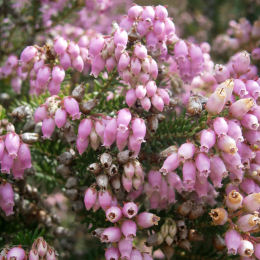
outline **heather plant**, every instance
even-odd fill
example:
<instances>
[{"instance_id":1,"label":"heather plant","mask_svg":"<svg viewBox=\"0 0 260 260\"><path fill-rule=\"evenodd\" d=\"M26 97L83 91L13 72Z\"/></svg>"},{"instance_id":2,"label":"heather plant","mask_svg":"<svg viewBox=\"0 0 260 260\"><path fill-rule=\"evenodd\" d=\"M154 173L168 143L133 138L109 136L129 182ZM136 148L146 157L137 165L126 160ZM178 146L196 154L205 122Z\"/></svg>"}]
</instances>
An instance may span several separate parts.
<instances>
[{"instance_id":1,"label":"heather plant","mask_svg":"<svg viewBox=\"0 0 260 260\"><path fill-rule=\"evenodd\" d=\"M249 21L245 18L229 23L231 29L216 38L213 43L199 41L207 19L212 22L206 28L215 25L209 14L190 13L190 17L196 17L200 28L193 34L184 37L188 31L177 17L171 17L175 7L168 8L162 4L148 5L135 4L130 1L60 0L22 1L1 2L0 87L0 230L1 260L68 259L144 260L155 259L260 259L260 149L260 105L260 80L258 74L260 55L260 20ZM183 5L179 13L189 14Z\"/></svg>"}]
</instances>

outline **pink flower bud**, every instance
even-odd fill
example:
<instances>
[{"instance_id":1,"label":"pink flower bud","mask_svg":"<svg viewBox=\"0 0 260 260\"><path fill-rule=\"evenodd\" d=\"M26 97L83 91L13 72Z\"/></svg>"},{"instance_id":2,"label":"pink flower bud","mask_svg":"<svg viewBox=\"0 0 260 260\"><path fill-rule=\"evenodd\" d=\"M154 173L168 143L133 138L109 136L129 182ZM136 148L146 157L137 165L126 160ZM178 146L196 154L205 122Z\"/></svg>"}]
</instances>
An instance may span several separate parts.
<instances>
[{"instance_id":1,"label":"pink flower bud","mask_svg":"<svg viewBox=\"0 0 260 260\"><path fill-rule=\"evenodd\" d=\"M35 57L36 57L37 53L37 49L33 46L28 46L22 51L21 56L21 58L20 58L22 62L28 63L30 61Z\"/></svg>"},{"instance_id":2,"label":"pink flower bud","mask_svg":"<svg viewBox=\"0 0 260 260\"><path fill-rule=\"evenodd\" d=\"M178 155L180 159L180 160L184 161L190 159L192 159L195 152L195 145L192 143L188 143L190 142L186 143L185 143L180 146L178 150Z\"/></svg>"},{"instance_id":3,"label":"pink flower bud","mask_svg":"<svg viewBox=\"0 0 260 260\"><path fill-rule=\"evenodd\" d=\"M130 18L134 20L140 16L143 10L143 9L141 6L137 5L133 5L133 6L129 8L128 13L129 18Z\"/></svg>"},{"instance_id":4,"label":"pink flower bud","mask_svg":"<svg viewBox=\"0 0 260 260\"><path fill-rule=\"evenodd\" d=\"M24 169L25 171L24 167L18 157L16 160L14 160L12 168L12 171L14 179L23 179L24 175Z\"/></svg>"},{"instance_id":5,"label":"pink flower bud","mask_svg":"<svg viewBox=\"0 0 260 260\"><path fill-rule=\"evenodd\" d=\"M129 162L125 164L124 167L124 174L127 176L125 177L132 178L134 175L135 168L132 162Z\"/></svg>"},{"instance_id":6,"label":"pink flower bud","mask_svg":"<svg viewBox=\"0 0 260 260\"><path fill-rule=\"evenodd\" d=\"M195 161L195 163L200 175L205 176L203 177L208 177L208 176L210 172L210 160L206 154L204 153L200 153L196 156Z\"/></svg>"},{"instance_id":7,"label":"pink flower bud","mask_svg":"<svg viewBox=\"0 0 260 260\"><path fill-rule=\"evenodd\" d=\"M242 131L241 126L234 121L233 120L229 120L228 123L228 135L233 138L236 142L243 142L244 140L242 133Z\"/></svg>"},{"instance_id":8,"label":"pink flower bud","mask_svg":"<svg viewBox=\"0 0 260 260\"><path fill-rule=\"evenodd\" d=\"M42 123L42 127L43 139L50 139L55 129L55 121L51 118L47 118L45 119L44 119Z\"/></svg>"},{"instance_id":9,"label":"pink flower bud","mask_svg":"<svg viewBox=\"0 0 260 260\"><path fill-rule=\"evenodd\" d=\"M260 106L257 105L256 104L253 108L252 114L256 116L259 122L260 119Z\"/></svg>"},{"instance_id":10,"label":"pink flower bud","mask_svg":"<svg viewBox=\"0 0 260 260\"><path fill-rule=\"evenodd\" d=\"M206 129L201 132L200 141L201 146L200 147L201 152L208 152L210 148L211 148L215 145L216 139L214 131L213 131L210 129Z\"/></svg>"},{"instance_id":11,"label":"pink flower bud","mask_svg":"<svg viewBox=\"0 0 260 260\"><path fill-rule=\"evenodd\" d=\"M78 45L71 41L69 44L67 51L71 56L73 58L77 57L80 53L80 49Z\"/></svg>"},{"instance_id":12,"label":"pink flower bud","mask_svg":"<svg viewBox=\"0 0 260 260\"><path fill-rule=\"evenodd\" d=\"M186 44L185 41L181 40L180 40L175 44L174 49L174 53L177 60L184 60L185 58L188 54L188 49Z\"/></svg>"},{"instance_id":13,"label":"pink flower bud","mask_svg":"<svg viewBox=\"0 0 260 260\"><path fill-rule=\"evenodd\" d=\"M140 100L140 102L142 107L145 111L149 111L151 107L151 102L149 98L148 97L144 97L144 98Z\"/></svg>"},{"instance_id":14,"label":"pink flower bud","mask_svg":"<svg viewBox=\"0 0 260 260\"><path fill-rule=\"evenodd\" d=\"M109 191L99 191L98 197L99 203L103 210L107 210L111 205L112 201L112 199L111 195Z\"/></svg>"},{"instance_id":15,"label":"pink flower bud","mask_svg":"<svg viewBox=\"0 0 260 260\"><path fill-rule=\"evenodd\" d=\"M190 161L185 161L183 165L183 171L182 169L183 178L183 182L186 190L189 191L193 190L194 188L195 183L196 179L196 168L194 162Z\"/></svg>"},{"instance_id":16,"label":"pink flower bud","mask_svg":"<svg viewBox=\"0 0 260 260\"><path fill-rule=\"evenodd\" d=\"M152 98L152 103L155 108L159 111L162 112L164 107L164 102L163 100L159 95L155 94Z\"/></svg>"},{"instance_id":17,"label":"pink flower bud","mask_svg":"<svg viewBox=\"0 0 260 260\"><path fill-rule=\"evenodd\" d=\"M141 71L141 64L138 58L135 57L131 59L131 65L130 69L133 74L134 75L138 76Z\"/></svg>"},{"instance_id":18,"label":"pink flower bud","mask_svg":"<svg viewBox=\"0 0 260 260\"><path fill-rule=\"evenodd\" d=\"M37 123L41 121L42 121L48 117L48 113L46 107L43 105L39 107L35 110L34 117L34 121Z\"/></svg>"},{"instance_id":19,"label":"pink flower bud","mask_svg":"<svg viewBox=\"0 0 260 260\"><path fill-rule=\"evenodd\" d=\"M5 148L4 140L0 137L0 163L1 161L1 160L3 156Z\"/></svg>"},{"instance_id":20,"label":"pink flower bud","mask_svg":"<svg viewBox=\"0 0 260 260\"><path fill-rule=\"evenodd\" d=\"M52 70L52 79L55 83L59 84L60 83L64 80L65 76L65 72L63 68L60 66L54 66Z\"/></svg>"},{"instance_id":21,"label":"pink flower bud","mask_svg":"<svg viewBox=\"0 0 260 260\"><path fill-rule=\"evenodd\" d=\"M47 246L48 246L46 242L43 238L38 238L37 248L38 254L41 258L42 257L46 255L47 251Z\"/></svg>"},{"instance_id":22,"label":"pink flower bud","mask_svg":"<svg viewBox=\"0 0 260 260\"><path fill-rule=\"evenodd\" d=\"M221 136L218 140L218 144L217 142L219 149L221 149L223 151L227 153L234 154L236 153L238 149L237 148L236 143L234 139L227 135L223 136Z\"/></svg>"},{"instance_id":23,"label":"pink flower bud","mask_svg":"<svg viewBox=\"0 0 260 260\"><path fill-rule=\"evenodd\" d=\"M144 140L144 138L146 134L146 126L144 120L140 118L136 118L132 120L132 127L133 135L139 142L143 142Z\"/></svg>"},{"instance_id":24,"label":"pink flower bud","mask_svg":"<svg viewBox=\"0 0 260 260\"><path fill-rule=\"evenodd\" d=\"M227 231L225 235L225 243L227 247L228 250L228 254L236 255L237 253L237 251L241 243L242 239L241 235L235 230L233 230L231 229Z\"/></svg>"},{"instance_id":25,"label":"pink flower bud","mask_svg":"<svg viewBox=\"0 0 260 260\"><path fill-rule=\"evenodd\" d=\"M133 89L131 89L127 91L126 96L126 102L129 107L133 106L135 103L137 99L135 92L135 90Z\"/></svg>"},{"instance_id":26,"label":"pink flower bud","mask_svg":"<svg viewBox=\"0 0 260 260\"><path fill-rule=\"evenodd\" d=\"M195 185L194 187L197 194L199 198L206 197L207 197L209 189L209 184L207 180L207 177L202 176L198 176L200 177L196 179Z\"/></svg>"},{"instance_id":27,"label":"pink flower bud","mask_svg":"<svg viewBox=\"0 0 260 260\"><path fill-rule=\"evenodd\" d=\"M206 110L211 114L215 115L220 113L223 109L227 98L227 92L225 88L223 87L218 87L210 96L208 99L206 106Z\"/></svg>"},{"instance_id":28,"label":"pink flower bud","mask_svg":"<svg viewBox=\"0 0 260 260\"><path fill-rule=\"evenodd\" d=\"M146 73L149 73L150 69L150 61L148 57L144 59L143 58L141 65L142 71Z\"/></svg>"},{"instance_id":29,"label":"pink flower bud","mask_svg":"<svg viewBox=\"0 0 260 260\"><path fill-rule=\"evenodd\" d=\"M138 81L143 85L147 84L148 80L149 82L150 77L151 76L147 73L142 72L139 74Z\"/></svg>"},{"instance_id":30,"label":"pink flower bud","mask_svg":"<svg viewBox=\"0 0 260 260\"><path fill-rule=\"evenodd\" d=\"M36 249L31 249L29 253L29 260L39 260L39 257L38 253Z\"/></svg>"},{"instance_id":31,"label":"pink flower bud","mask_svg":"<svg viewBox=\"0 0 260 260\"><path fill-rule=\"evenodd\" d=\"M120 44L124 46L126 46L128 41L128 35L126 31L120 28L119 30L118 28L114 35L114 44L116 45Z\"/></svg>"},{"instance_id":32,"label":"pink flower bud","mask_svg":"<svg viewBox=\"0 0 260 260\"><path fill-rule=\"evenodd\" d=\"M59 93L61 85L59 84L61 83L57 83L52 80L48 83L48 89L51 95L57 95Z\"/></svg>"},{"instance_id":33,"label":"pink flower bud","mask_svg":"<svg viewBox=\"0 0 260 260\"><path fill-rule=\"evenodd\" d=\"M14 194L13 189L10 183L0 184L0 205L1 209L5 212L6 216L8 216L14 214L13 210L14 204Z\"/></svg>"},{"instance_id":34,"label":"pink flower bud","mask_svg":"<svg viewBox=\"0 0 260 260\"><path fill-rule=\"evenodd\" d=\"M234 93L241 97L243 97L247 95L248 93L247 88L246 90L246 86L243 81L239 79L235 79L234 82Z\"/></svg>"},{"instance_id":35,"label":"pink flower bud","mask_svg":"<svg viewBox=\"0 0 260 260\"><path fill-rule=\"evenodd\" d=\"M121 71L125 70L129 65L130 63L130 58L128 53L127 52L123 52L120 57L119 59L118 66L118 70Z\"/></svg>"},{"instance_id":36,"label":"pink flower bud","mask_svg":"<svg viewBox=\"0 0 260 260\"><path fill-rule=\"evenodd\" d=\"M133 202L127 202L129 203L125 203L123 207L122 212L124 216L130 219L136 216L138 212L138 206Z\"/></svg>"},{"instance_id":37,"label":"pink flower bud","mask_svg":"<svg viewBox=\"0 0 260 260\"><path fill-rule=\"evenodd\" d=\"M255 192L255 185L256 185L254 181L253 180L248 178L244 178L241 184L240 185L241 190L247 194L250 194Z\"/></svg>"},{"instance_id":38,"label":"pink flower bud","mask_svg":"<svg viewBox=\"0 0 260 260\"><path fill-rule=\"evenodd\" d=\"M258 211L260 208L260 193L253 193L247 196L243 199L243 208L247 211L251 213L255 212L253 211Z\"/></svg>"},{"instance_id":39,"label":"pink flower bud","mask_svg":"<svg viewBox=\"0 0 260 260\"><path fill-rule=\"evenodd\" d=\"M66 122L67 118L67 114L65 110L64 109L60 109L60 108L55 112L55 116L54 120L57 127L60 128L64 126Z\"/></svg>"},{"instance_id":40,"label":"pink flower bud","mask_svg":"<svg viewBox=\"0 0 260 260\"><path fill-rule=\"evenodd\" d=\"M139 21L137 25L137 32L139 35L141 37L146 36L149 31L149 26L150 26L152 21L151 20L150 18L145 18L147 19L141 20Z\"/></svg>"},{"instance_id":41,"label":"pink flower bud","mask_svg":"<svg viewBox=\"0 0 260 260\"><path fill-rule=\"evenodd\" d=\"M2 173L6 173L9 174L10 172L11 167L12 169L14 159L6 152L4 152L4 153L1 160L1 171Z\"/></svg>"},{"instance_id":42,"label":"pink flower bud","mask_svg":"<svg viewBox=\"0 0 260 260\"><path fill-rule=\"evenodd\" d=\"M116 139L117 129L117 123L116 118L112 118L107 124L105 129L104 132L104 146L109 147L114 143Z\"/></svg>"},{"instance_id":43,"label":"pink flower bud","mask_svg":"<svg viewBox=\"0 0 260 260\"><path fill-rule=\"evenodd\" d=\"M144 20L148 18L152 20L154 20L155 16L155 11L153 6L144 6L143 9L141 16L142 19Z\"/></svg>"},{"instance_id":44,"label":"pink flower bud","mask_svg":"<svg viewBox=\"0 0 260 260\"><path fill-rule=\"evenodd\" d=\"M54 42L54 49L57 54L60 55L64 54L68 46L68 44L66 40L64 38L61 37L57 38Z\"/></svg>"},{"instance_id":45,"label":"pink flower bud","mask_svg":"<svg viewBox=\"0 0 260 260\"><path fill-rule=\"evenodd\" d=\"M121 259L130 259L130 257L132 250L132 239L123 239L119 241L118 246L121 256Z\"/></svg>"},{"instance_id":46,"label":"pink flower bud","mask_svg":"<svg viewBox=\"0 0 260 260\"><path fill-rule=\"evenodd\" d=\"M103 37L98 36L94 38L93 38L90 43L89 48L89 54L94 57L100 54L102 49L103 49L103 48L105 41Z\"/></svg>"},{"instance_id":47,"label":"pink flower bud","mask_svg":"<svg viewBox=\"0 0 260 260\"><path fill-rule=\"evenodd\" d=\"M159 170L165 175L170 172L175 170L179 165L179 161L178 154L174 152L175 153L173 153L169 156L167 158L164 162L162 168Z\"/></svg>"},{"instance_id":48,"label":"pink flower bud","mask_svg":"<svg viewBox=\"0 0 260 260\"><path fill-rule=\"evenodd\" d=\"M155 81L149 81L146 85L147 96L150 97L154 96L157 90L157 87Z\"/></svg>"},{"instance_id":49,"label":"pink flower bud","mask_svg":"<svg viewBox=\"0 0 260 260\"><path fill-rule=\"evenodd\" d=\"M101 242L110 243L112 243L119 242L119 241L121 237L121 232L119 227L109 227L105 229L101 235Z\"/></svg>"},{"instance_id":50,"label":"pink flower bud","mask_svg":"<svg viewBox=\"0 0 260 260\"><path fill-rule=\"evenodd\" d=\"M167 179L168 183L179 192L181 192L183 189L183 185L181 180L179 176L174 172L170 172L169 174L168 172Z\"/></svg>"},{"instance_id":51,"label":"pink flower bud","mask_svg":"<svg viewBox=\"0 0 260 260\"><path fill-rule=\"evenodd\" d=\"M38 84L39 84L40 87L43 87L49 80L51 75L51 71L49 67L47 65L43 65L45 66L41 67L37 73L37 79L36 79Z\"/></svg>"},{"instance_id":52,"label":"pink flower bud","mask_svg":"<svg viewBox=\"0 0 260 260\"><path fill-rule=\"evenodd\" d=\"M131 220L124 220L124 221L121 226L121 230L124 236L129 239L130 238L134 238L136 235L137 227L135 222Z\"/></svg>"},{"instance_id":53,"label":"pink flower bud","mask_svg":"<svg viewBox=\"0 0 260 260\"><path fill-rule=\"evenodd\" d=\"M153 26L154 32L155 34L159 36L165 33L165 23L163 21L157 20L154 22L154 28Z\"/></svg>"},{"instance_id":54,"label":"pink flower bud","mask_svg":"<svg viewBox=\"0 0 260 260\"><path fill-rule=\"evenodd\" d=\"M74 98L70 97L65 97L63 101L64 101L64 106L66 111L72 118L72 120L79 119L81 114L79 110L79 106L77 101Z\"/></svg>"},{"instance_id":55,"label":"pink flower bud","mask_svg":"<svg viewBox=\"0 0 260 260\"><path fill-rule=\"evenodd\" d=\"M169 105L170 101L170 98L168 93L165 89L159 88L157 90L157 94L162 98L165 105Z\"/></svg>"},{"instance_id":56,"label":"pink flower bud","mask_svg":"<svg viewBox=\"0 0 260 260\"><path fill-rule=\"evenodd\" d=\"M23 143L20 146L18 153L18 157L20 162L21 162L21 168L24 169L31 168L32 164L31 166L31 155L30 150L27 144Z\"/></svg>"},{"instance_id":57,"label":"pink flower bud","mask_svg":"<svg viewBox=\"0 0 260 260\"><path fill-rule=\"evenodd\" d=\"M117 222L121 219L122 215L122 212L120 208L116 206L113 206L109 208L106 211L106 217L109 221L113 223Z\"/></svg>"},{"instance_id":58,"label":"pink flower bud","mask_svg":"<svg viewBox=\"0 0 260 260\"><path fill-rule=\"evenodd\" d=\"M256 228L260 222L260 218L258 216L251 214L247 214L240 217L239 218L237 222L238 228L243 232L248 232Z\"/></svg>"},{"instance_id":59,"label":"pink flower bud","mask_svg":"<svg viewBox=\"0 0 260 260\"><path fill-rule=\"evenodd\" d=\"M213 127L216 134L219 136L227 134L228 130L228 125L226 121L223 117L218 117L214 120L213 124Z\"/></svg>"},{"instance_id":60,"label":"pink flower bud","mask_svg":"<svg viewBox=\"0 0 260 260\"><path fill-rule=\"evenodd\" d=\"M146 93L146 89L143 85L139 85L136 87L135 94L136 92L136 97L140 99L143 99L145 97Z\"/></svg>"},{"instance_id":61,"label":"pink flower bud","mask_svg":"<svg viewBox=\"0 0 260 260\"><path fill-rule=\"evenodd\" d=\"M224 163L219 156L216 155L212 157L210 161L210 168L211 172L210 173L210 177L215 187L221 187L221 182L223 178L224 177L228 174L227 173L226 167Z\"/></svg>"},{"instance_id":62,"label":"pink flower bud","mask_svg":"<svg viewBox=\"0 0 260 260\"><path fill-rule=\"evenodd\" d=\"M79 153L81 156L84 153L87 148L89 143L89 139L88 138L84 139L78 136L76 142L76 146Z\"/></svg>"},{"instance_id":63,"label":"pink flower bud","mask_svg":"<svg viewBox=\"0 0 260 260\"><path fill-rule=\"evenodd\" d=\"M150 62L150 73L153 79L155 80L157 78L158 74L158 67L157 62L153 59L151 57Z\"/></svg>"},{"instance_id":64,"label":"pink flower bud","mask_svg":"<svg viewBox=\"0 0 260 260\"><path fill-rule=\"evenodd\" d=\"M246 240L241 240L240 247L239 245L238 252L240 256L248 257L251 257L253 255L254 251L254 247L252 243L250 241Z\"/></svg>"},{"instance_id":65,"label":"pink flower bud","mask_svg":"<svg viewBox=\"0 0 260 260\"><path fill-rule=\"evenodd\" d=\"M126 132L122 132L122 130L117 131L116 140L116 144L120 152L121 151L125 148L125 147L127 144L128 139L129 135L129 130L128 129L124 131ZM121 126L122 128L122 125Z\"/></svg>"},{"instance_id":66,"label":"pink flower bud","mask_svg":"<svg viewBox=\"0 0 260 260\"><path fill-rule=\"evenodd\" d=\"M254 100L251 98L245 98L243 99L237 100L236 102L232 104L229 110L231 115L236 118L238 119L242 119L242 118L247 112L253 108L254 104Z\"/></svg>"},{"instance_id":67,"label":"pink flower bud","mask_svg":"<svg viewBox=\"0 0 260 260\"><path fill-rule=\"evenodd\" d=\"M153 226L154 225L158 225L158 220L159 222L160 218L152 213L147 212L143 212L138 215L136 220L138 225L143 228L148 228Z\"/></svg>"},{"instance_id":68,"label":"pink flower bud","mask_svg":"<svg viewBox=\"0 0 260 260\"><path fill-rule=\"evenodd\" d=\"M143 258L139 250L135 249L133 249L131 253L130 260L143 260Z\"/></svg>"},{"instance_id":69,"label":"pink flower bud","mask_svg":"<svg viewBox=\"0 0 260 260\"><path fill-rule=\"evenodd\" d=\"M87 189L85 193L84 200L85 206L87 210L90 210L94 205L97 199L97 192L95 188L90 187L90 188Z\"/></svg>"},{"instance_id":70,"label":"pink flower bud","mask_svg":"<svg viewBox=\"0 0 260 260\"><path fill-rule=\"evenodd\" d=\"M7 256L7 260L13 260L11 259L20 260L25 260L26 258L26 254L23 248L17 247L13 247L13 248L9 250Z\"/></svg>"},{"instance_id":71,"label":"pink flower bud","mask_svg":"<svg viewBox=\"0 0 260 260\"><path fill-rule=\"evenodd\" d=\"M126 177L124 173L122 176L122 184L124 188L127 192L130 192L132 188L133 183L132 182L132 178Z\"/></svg>"},{"instance_id":72,"label":"pink flower bud","mask_svg":"<svg viewBox=\"0 0 260 260\"><path fill-rule=\"evenodd\" d=\"M81 56L79 55L73 59L72 62L72 67L77 70L77 71L82 72L84 67L84 62ZM96 61L98 60L95 60L95 67L99 66L97 65L101 66L100 64L100 60ZM104 68L105 64L103 60L102 61L102 69ZM92 71L93 69L93 64L92 66Z\"/></svg>"},{"instance_id":73,"label":"pink flower bud","mask_svg":"<svg viewBox=\"0 0 260 260\"><path fill-rule=\"evenodd\" d=\"M219 64L216 64L215 67L215 77L218 83L220 83L226 80L230 77L230 73L227 67L223 65Z\"/></svg>"},{"instance_id":74,"label":"pink flower bud","mask_svg":"<svg viewBox=\"0 0 260 260\"><path fill-rule=\"evenodd\" d=\"M7 134L5 140L5 147L10 157L15 158L17 155L20 145L20 137L15 133L11 132Z\"/></svg>"},{"instance_id":75,"label":"pink flower bud","mask_svg":"<svg viewBox=\"0 0 260 260\"><path fill-rule=\"evenodd\" d=\"M251 96L256 100L257 100L260 95L260 87L258 83L256 81L252 80L247 80L246 84L246 88Z\"/></svg>"},{"instance_id":76,"label":"pink flower bud","mask_svg":"<svg viewBox=\"0 0 260 260\"><path fill-rule=\"evenodd\" d=\"M65 53L61 55L60 59L60 63L61 65L64 69L65 70L66 70L70 67L72 66L71 58L69 54L66 52Z\"/></svg>"},{"instance_id":77,"label":"pink flower bud","mask_svg":"<svg viewBox=\"0 0 260 260\"><path fill-rule=\"evenodd\" d=\"M257 259L260 259L260 243L256 243L254 246L254 254Z\"/></svg>"},{"instance_id":78,"label":"pink flower bud","mask_svg":"<svg viewBox=\"0 0 260 260\"><path fill-rule=\"evenodd\" d=\"M241 123L245 128L253 130L257 130L259 126L259 125L257 117L252 114L251 114L248 113L244 115L241 121Z\"/></svg>"},{"instance_id":79,"label":"pink flower bud","mask_svg":"<svg viewBox=\"0 0 260 260\"><path fill-rule=\"evenodd\" d=\"M78 129L78 137L82 139L86 139L90 134L93 126L92 124L92 120L90 119L82 119L80 123Z\"/></svg>"},{"instance_id":80,"label":"pink flower bud","mask_svg":"<svg viewBox=\"0 0 260 260\"><path fill-rule=\"evenodd\" d=\"M49 247L46 254L46 260L56 260L55 250L54 249Z\"/></svg>"},{"instance_id":81,"label":"pink flower bud","mask_svg":"<svg viewBox=\"0 0 260 260\"><path fill-rule=\"evenodd\" d=\"M142 60L146 58L147 56L147 50L145 46L139 43L137 43L134 47L134 55L138 58Z\"/></svg>"},{"instance_id":82,"label":"pink flower bud","mask_svg":"<svg viewBox=\"0 0 260 260\"><path fill-rule=\"evenodd\" d=\"M105 62L103 58L102 59L101 55L96 55L98 56L95 56L91 64L92 65L91 68L91 74L95 76L93 77L97 77L99 73L103 70L105 66Z\"/></svg>"},{"instance_id":83,"label":"pink flower bud","mask_svg":"<svg viewBox=\"0 0 260 260\"><path fill-rule=\"evenodd\" d=\"M260 143L260 132L258 131L249 130L245 132L244 133L245 139L251 144L255 144L259 145Z\"/></svg>"},{"instance_id":84,"label":"pink flower bud","mask_svg":"<svg viewBox=\"0 0 260 260\"><path fill-rule=\"evenodd\" d=\"M149 171L148 176L149 186L150 184L152 188L155 189L159 189L161 185L162 177L161 173L158 171L151 171L153 170Z\"/></svg>"},{"instance_id":85,"label":"pink flower bud","mask_svg":"<svg viewBox=\"0 0 260 260\"><path fill-rule=\"evenodd\" d=\"M168 13L167 9L163 6L161 5L157 5L155 8L155 15L157 19L158 17L158 19L163 21L168 17Z\"/></svg>"},{"instance_id":86,"label":"pink flower bud","mask_svg":"<svg viewBox=\"0 0 260 260\"><path fill-rule=\"evenodd\" d=\"M13 79L12 77L11 84L11 85L14 91L19 94L21 93L22 81L23 80L19 77L14 77Z\"/></svg>"},{"instance_id":87,"label":"pink flower bud","mask_svg":"<svg viewBox=\"0 0 260 260\"><path fill-rule=\"evenodd\" d=\"M116 64L116 59L115 61L114 57L109 57L106 61L105 67L106 66L108 72L110 72L115 68Z\"/></svg>"},{"instance_id":88,"label":"pink flower bud","mask_svg":"<svg viewBox=\"0 0 260 260\"><path fill-rule=\"evenodd\" d=\"M106 249L105 256L106 260L118 260L120 258L120 254L118 248L113 247L109 247L111 248Z\"/></svg>"},{"instance_id":89,"label":"pink flower bud","mask_svg":"<svg viewBox=\"0 0 260 260\"><path fill-rule=\"evenodd\" d=\"M237 53L234 57L233 55L232 62L232 66L235 72L239 74L242 74L247 72L249 68L250 62L250 56L248 52L245 51Z\"/></svg>"}]
</instances>

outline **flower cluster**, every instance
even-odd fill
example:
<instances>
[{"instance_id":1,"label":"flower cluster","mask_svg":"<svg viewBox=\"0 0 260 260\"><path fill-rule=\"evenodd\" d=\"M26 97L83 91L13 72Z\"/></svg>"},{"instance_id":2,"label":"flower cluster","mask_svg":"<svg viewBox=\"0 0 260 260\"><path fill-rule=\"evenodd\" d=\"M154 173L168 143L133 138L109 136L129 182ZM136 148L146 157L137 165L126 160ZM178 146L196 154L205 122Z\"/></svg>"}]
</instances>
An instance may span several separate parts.
<instances>
[{"instance_id":1,"label":"flower cluster","mask_svg":"<svg viewBox=\"0 0 260 260\"><path fill-rule=\"evenodd\" d=\"M10 171L12 171L13 176L15 179L19 179L23 178L25 168L26 169L32 168L31 167L31 157L30 150L27 144L22 141L20 136L13 131L9 131L6 135L2 136L0 136L0 152L1 172L3 173L10 174Z\"/></svg>"},{"instance_id":2,"label":"flower cluster","mask_svg":"<svg viewBox=\"0 0 260 260\"><path fill-rule=\"evenodd\" d=\"M93 228L93 235L106 244L105 256L106 260L129 259L153 260L155 250L159 247L166 258L171 258L175 246L181 248L184 255L191 250L191 242L203 240L199 218L209 209L213 224L227 227L224 240L220 235L214 238L223 242L221 248L227 247L228 254L238 255L246 259L260 259L260 238L254 234L259 231L260 189L260 130L260 83L257 64L260 58L259 37L259 20L252 25L244 19L238 23L230 21L231 28L221 44L220 51L230 48L241 51L231 54L226 64L215 64L210 54L211 46L205 42L197 44L193 38L183 39L179 37L166 7L132 5L122 20L114 12L122 1L98 0L78 1L57 0L43 0L33 10L39 8L43 25L33 21L35 34L21 53L20 60L11 51L0 69L0 79L10 80L14 91L20 94L23 81L29 78L30 96L25 96L30 103L9 111L17 103L9 98L0 109L0 119L12 116L16 128L6 120L0 120L0 162L1 166L0 193L0 206L6 215L34 215L42 219L41 223L51 226L55 218L46 210L41 210L39 195L33 188L35 183L23 187L25 180L15 186L10 178L23 179L25 170L32 167L29 145L42 141L33 147L36 157L48 158L47 163L35 162L36 176L51 183L57 179L50 167L55 167L63 193L72 200L71 207L78 215L87 214L88 231ZM42 259L51 260L56 259L56 251L42 238L38 238L29 253L20 247L15 247L0 254L9 259ZM75 8L78 12L63 23L56 25L55 19L64 11ZM99 23L92 12L106 18L103 22L109 23L116 18L110 30L107 24ZM101 218L103 213L108 223L105 228L94 216ZM45 151L45 146L55 142L59 144L50 151ZM53 233L66 234L60 226ZM38 35L43 27L49 35ZM29 195L33 202L25 199L24 194ZM27 8L25 4L21 2L19 8ZM34 119L31 111L35 104ZM9 96L0 94L1 100Z\"/></svg>"},{"instance_id":3,"label":"flower cluster","mask_svg":"<svg viewBox=\"0 0 260 260\"><path fill-rule=\"evenodd\" d=\"M256 232L259 228L258 226L260 222L259 213L258 213L260 206L260 201L259 199L260 193L251 193L248 195L241 193L237 187L233 187L233 191L230 186L226 191L227 193L225 204L229 211L228 213L224 208L216 208L211 210L210 215L214 224L217 225L224 225L228 220L230 227L229 225L229 230L225 234L225 240L228 251L228 254L234 255L238 254L243 257L250 257L254 254L258 260L260 256L259 247L260 249L259 242L254 236L250 235L250 232ZM237 219L235 222L235 218Z\"/></svg>"},{"instance_id":4,"label":"flower cluster","mask_svg":"<svg viewBox=\"0 0 260 260\"><path fill-rule=\"evenodd\" d=\"M55 250L41 237L38 237L34 242L29 252L27 252L20 246L14 247L10 249L6 248L2 250L1 255L4 259L26 260L24 259L32 260L36 260L40 259L47 260L55 260L57 259Z\"/></svg>"},{"instance_id":5,"label":"flower cluster","mask_svg":"<svg viewBox=\"0 0 260 260\"><path fill-rule=\"evenodd\" d=\"M244 49L249 51L253 50L251 46L257 46L257 44L252 44L252 42L258 42L260 38L259 28L260 26L260 19L256 20L253 24L249 23L251 22L245 18L242 18L237 22L233 20L229 22L229 28L225 34L218 35L214 41L213 46L213 48L216 52L221 53L227 52L229 50L235 50ZM254 56L252 52L253 58Z\"/></svg>"},{"instance_id":6,"label":"flower cluster","mask_svg":"<svg viewBox=\"0 0 260 260\"><path fill-rule=\"evenodd\" d=\"M138 214L138 207L135 203L131 202L126 202L121 209L117 204L106 209L106 216L107 220L115 224L114 226L103 229L102 228L94 231L95 235L104 243L113 243L113 247L112 245L106 249L105 256L107 260L116 259L152 259L151 255L147 252L141 252L138 249L134 248L133 244L137 234L137 228L149 228L157 224L160 218L153 214L148 212L143 212Z\"/></svg>"},{"instance_id":7,"label":"flower cluster","mask_svg":"<svg viewBox=\"0 0 260 260\"><path fill-rule=\"evenodd\" d=\"M4 65L1 67L0 68L0 78L5 78L10 77L11 79L11 85L14 91L19 94L21 92L22 82L27 77L27 73L26 72L24 73L18 63L18 59L17 56L13 55L10 55L6 60Z\"/></svg>"}]
</instances>

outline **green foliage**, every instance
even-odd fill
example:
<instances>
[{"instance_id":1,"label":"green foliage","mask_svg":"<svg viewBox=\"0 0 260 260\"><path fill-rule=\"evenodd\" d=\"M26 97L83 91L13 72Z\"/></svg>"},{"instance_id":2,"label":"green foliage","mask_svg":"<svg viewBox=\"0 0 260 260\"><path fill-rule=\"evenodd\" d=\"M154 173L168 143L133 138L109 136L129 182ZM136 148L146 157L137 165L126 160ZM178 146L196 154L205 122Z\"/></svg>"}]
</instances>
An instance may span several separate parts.
<instances>
[{"instance_id":1,"label":"green foliage","mask_svg":"<svg viewBox=\"0 0 260 260\"><path fill-rule=\"evenodd\" d=\"M21 245L31 247L32 243L33 245L34 240L38 238L38 237L45 236L46 231L45 230L45 229L36 228L35 230L31 230L27 229L19 231L17 233L13 239L13 243L19 245Z\"/></svg>"},{"instance_id":2,"label":"green foliage","mask_svg":"<svg viewBox=\"0 0 260 260\"><path fill-rule=\"evenodd\" d=\"M32 179L39 188L41 192L47 191L48 193L52 191L56 188L62 188L64 184L62 177L56 173L56 169L58 164L57 158L65 150L65 146L63 142L59 140L54 142L45 140L43 143L39 142L34 144L31 148L32 159L33 165L35 169L35 175Z\"/></svg>"}]
</instances>

